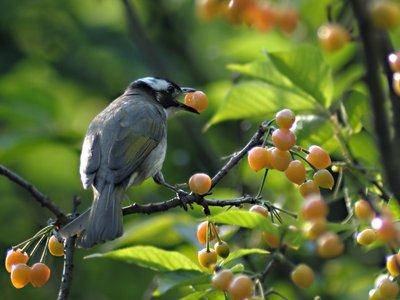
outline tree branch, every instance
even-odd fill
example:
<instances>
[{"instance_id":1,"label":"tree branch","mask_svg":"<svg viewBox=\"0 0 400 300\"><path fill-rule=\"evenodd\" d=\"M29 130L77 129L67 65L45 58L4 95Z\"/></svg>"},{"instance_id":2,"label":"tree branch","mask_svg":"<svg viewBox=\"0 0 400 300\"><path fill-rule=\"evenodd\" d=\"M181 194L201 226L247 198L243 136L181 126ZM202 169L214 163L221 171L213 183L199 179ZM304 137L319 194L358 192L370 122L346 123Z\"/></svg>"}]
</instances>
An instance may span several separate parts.
<instances>
[{"instance_id":1,"label":"tree branch","mask_svg":"<svg viewBox=\"0 0 400 300\"><path fill-rule=\"evenodd\" d=\"M394 154L390 139L389 118L386 109L387 100L382 86L379 72L380 68L379 63L379 52L377 49L378 42L376 38L376 31L369 19L365 1L361 0L352 0L353 11L358 23L360 32L361 40L363 44L365 57L366 75L366 81L370 94L370 100L373 113L375 131L381 158L384 169L384 174L395 197L400 201L400 187L399 180L400 176L396 161L399 159Z\"/></svg>"},{"instance_id":2,"label":"tree branch","mask_svg":"<svg viewBox=\"0 0 400 300\"><path fill-rule=\"evenodd\" d=\"M0 175L1 175L7 178L18 185L23 188L30 193L35 200L41 204L41 206L45 207L54 214L59 222L63 224L67 222L67 217L61 210L50 198L39 191L35 186L18 175L4 166L0 164Z\"/></svg>"}]
</instances>

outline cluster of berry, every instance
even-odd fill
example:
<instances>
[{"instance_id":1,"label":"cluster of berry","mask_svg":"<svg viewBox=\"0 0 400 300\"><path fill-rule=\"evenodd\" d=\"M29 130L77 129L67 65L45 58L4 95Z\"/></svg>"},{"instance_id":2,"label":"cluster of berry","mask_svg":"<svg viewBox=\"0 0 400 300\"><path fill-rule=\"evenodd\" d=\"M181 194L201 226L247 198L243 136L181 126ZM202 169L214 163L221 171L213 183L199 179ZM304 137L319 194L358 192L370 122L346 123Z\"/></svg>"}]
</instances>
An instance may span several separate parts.
<instances>
[{"instance_id":1,"label":"cluster of berry","mask_svg":"<svg viewBox=\"0 0 400 300\"><path fill-rule=\"evenodd\" d=\"M25 242L21 244L22 248L17 247L10 249L7 253L5 261L5 269L9 272L12 285L18 289L25 287L29 282L35 287L41 287L47 283L50 277L51 270L44 262L47 247L52 256L64 256L64 250L63 243L59 242L57 238L53 235L47 239L47 246L45 245L40 261L32 265L31 267L27 265L29 258L33 256L38 247L45 236L36 235ZM33 241L38 238L40 238L29 255L25 251Z\"/></svg>"},{"instance_id":2,"label":"cluster of berry","mask_svg":"<svg viewBox=\"0 0 400 300\"><path fill-rule=\"evenodd\" d=\"M197 0L197 11L199 16L207 20L211 20L215 17L220 16L224 18L233 24L239 24L243 23L264 32L272 29L276 27L286 34L291 34L297 27L299 19L299 13L295 8L286 6L278 7L266 2L251 0L232 0L228 1L214 0Z\"/></svg>"}]
</instances>

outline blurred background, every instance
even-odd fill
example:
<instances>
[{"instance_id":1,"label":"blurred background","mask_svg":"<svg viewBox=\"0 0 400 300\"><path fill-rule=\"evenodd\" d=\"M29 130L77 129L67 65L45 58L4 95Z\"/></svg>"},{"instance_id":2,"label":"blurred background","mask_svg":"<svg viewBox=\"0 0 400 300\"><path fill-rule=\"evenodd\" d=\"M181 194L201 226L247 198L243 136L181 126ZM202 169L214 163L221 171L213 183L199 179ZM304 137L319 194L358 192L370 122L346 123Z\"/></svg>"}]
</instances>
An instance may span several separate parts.
<instances>
[{"instance_id":1,"label":"blurred background","mask_svg":"<svg viewBox=\"0 0 400 300\"><path fill-rule=\"evenodd\" d=\"M199 116L180 114L169 122L167 155L163 170L167 180L174 183L183 183L195 172L213 173L225 162L221 158L241 148L255 131L260 120L271 118L272 114L221 123L204 130L206 125L218 109L230 87L239 78L225 67L229 63L245 63L263 57L263 52L286 50L302 42L315 43L315 29L326 21L326 0L299 0L290 2L301 11L301 22L297 31L290 37L275 29L266 33L242 26L235 27L222 20L205 21L197 17L194 1L184 0L64 0L60 1L46 0L0 0L0 162L32 182L66 211L70 211L74 194L82 196L81 211L91 204L91 192L82 189L78 174L81 143L90 120L123 91L130 82L141 77L156 75L165 76L184 86L194 86L207 92L210 103L209 108ZM150 216L132 215L125 217L126 235L120 240L88 251L76 250L74 277L71 299L149 299L154 288L156 272L126 263L104 260L82 260L85 255L127 245L154 245L181 252L194 259L198 248L194 233L201 211L197 208L189 214L177 209L165 213ZM319 270L316 289L324 299L362 299L361 295L366 295L375 278L369 274L378 272L382 262L380 253L371 252L366 256L360 255L361 250L350 249L349 254L336 260L317 265L312 256L300 251L294 254L294 259L307 261ZM4 253L11 246L27 238L44 225L51 216L46 209L42 209L27 193L4 178L0 178L0 250ZM37 289L30 287L18 290L11 287L8 272L0 272L0 299L54 299L59 285L63 260L49 257L48 261L53 271L51 279L45 288ZM263 174L249 172L245 161L238 165L215 191L214 197L231 197L256 190ZM272 172L264 193L267 199L294 210L298 207L299 194L280 172ZM324 57L337 75L345 71L347 84L351 84L362 77L363 71L357 63L348 68L350 63L358 60L354 47L350 46L338 55ZM130 190L128 203L149 203L168 199L173 194L148 180L141 186ZM331 139L331 131L317 122L308 126L321 129L322 134L315 134L304 125L305 131L298 136L300 143L306 144L317 141L340 159L336 142ZM363 157L368 154L368 163L377 165L376 149L368 132L360 129L351 144L353 154ZM294 289L287 279L287 270L277 270L269 282L290 299L297 297L308 299L307 295ZM177 288L162 295L159 299L176 299L187 291ZM339 202L331 219L339 219L345 216L344 204ZM250 234L245 239L258 246L257 234ZM244 241L239 233L232 240L238 247ZM252 264L263 264L256 256ZM363 127L369 128L366 120Z\"/></svg>"}]
</instances>

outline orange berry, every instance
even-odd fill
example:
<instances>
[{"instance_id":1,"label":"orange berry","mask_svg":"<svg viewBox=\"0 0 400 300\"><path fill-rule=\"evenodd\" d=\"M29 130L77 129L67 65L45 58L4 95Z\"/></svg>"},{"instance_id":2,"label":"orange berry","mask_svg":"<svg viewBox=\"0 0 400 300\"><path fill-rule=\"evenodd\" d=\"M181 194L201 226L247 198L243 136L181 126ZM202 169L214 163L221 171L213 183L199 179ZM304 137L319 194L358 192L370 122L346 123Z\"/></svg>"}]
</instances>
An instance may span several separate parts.
<instances>
[{"instance_id":1,"label":"orange berry","mask_svg":"<svg viewBox=\"0 0 400 300\"><path fill-rule=\"evenodd\" d=\"M192 192L196 194L202 195L208 193L211 188L212 183L211 179L207 174L201 173L197 173L193 175L192 175L189 180L189 187Z\"/></svg>"},{"instance_id":2,"label":"orange berry","mask_svg":"<svg viewBox=\"0 0 400 300\"><path fill-rule=\"evenodd\" d=\"M226 291L228 290L231 282L233 278L233 274L231 270L227 269L225 269L216 273L212 278L212 286L217 289L219 290Z\"/></svg>"},{"instance_id":3,"label":"orange berry","mask_svg":"<svg viewBox=\"0 0 400 300\"><path fill-rule=\"evenodd\" d=\"M339 236L335 233L331 232L327 232L320 236L317 241L317 252L321 258L331 258L336 257L343 253L344 249L344 246L342 241L341 241Z\"/></svg>"},{"instance_id":4,"label":"orange berry","mask_svg":"<svg viewBox=\"0 0 400 300\"><path fill-rule=\"evenodd\" d=\"M206 244L206 240L208 224L208 221L204 221L200 223L197 228L197 238L200 244ZM215 237L214 231L210 229L209 241L212 241ZM215 226L210 223L209 226Z\"/></svg>"},{"instance_id":5,"label":"orange berry","mask_svg":"<svg viewBox=\"0 0 400 300\"><path fill-rule=\"evenodd\" d=\"M256 172L262 169L266 168L270 169L272 167L271 162L271 155L267 148L256 146L258 147L253 147L248 153L248 163L251 169Z\"/></svg>"},{"instance_id":6,"label":"orange berry","mask_svg":"<svg viewBox=\"0 0 400 300\"><path fill-rule=\"evenodd\" d=\"M276 124L277 124L279 128L290 129L295 121L295 114L289 109L283 109L277 113L275 117L276 119Z\"/></svg>"},{"instance_id":7,"label":"orange berry","mask_svg":"<svg viewBox=\"0 0 400 300\"><path fill-rule=\"evenodd\" d=\"M29 258L28 254L20 249L15 250L11 249L7 252L7 253L5 261L5 266L6 270L10 273L12 269L12 266L19 263L26 264Z\"/></svg>"},{"instance_id":8,"label":"orange berry","mask_svg":"<svg viewBox=\"0 0 400 300\"><path fill-rule=\"evenodd\" d=\"M293 8L285 8L287 9L280 10L277 15L277 24L284 33L291 34L297 27L299 19L299 14L297 10Z\"/></svg>"},{"instance_id":9,"label":"orange berry","mask_svg":"<svg viewBox=\"0 0 400 300\"><path fill-rule=\"evenodd\" d=\"M308 148L309 153L306 157L306 160L317 169L324 169L330 166L331 164L331 159L329 155L325 150L318 146L314 145Z\"/></svg>"},{"instance_id":10,"label":"orange berry","mask_svg":"<svg viewBox=\"0 0 400 300\"><path fill-rule=\"evenodd\" d=\"M219 9L219 4L218 0L196 0L196 11L199 17L209 21L213 19L218 13Z\"/></svg>"},{"instance_id":11,"label":"orange berry","mask_svg":"<svg viewBox=\"0 0 400 300\"><path fill-rule=\"evenodd\" d=\"M398 96L400 96L400 72L397 72L393 74L392 88L393 88L394 93Z\"/></svg>"},{"instance_id":12,"label":"orange berry","mask_svg":"<svg viewBox=\"0 0 400 300\"><path fill-rule=\"evenodd\" d=\"M234 277L234 278L231 282L228 290L232 300L243 300L247 298L251 297L254 289L254 285L250 277L246 275L239 275Z\"/></svg>"},{"instance_id":13,"label":"orange berry","mask_svg":"<svg viewBox=\"0 0 400 300\"><path fill-rule=\"evenodd\" d=\"M375 215L375 214L371 206L368 201L364 200L359 200L355 203L354 208L354 212L357 218L364 220L368 220L372 219Z\"/></svg>"},{"instance_id":14,"label":"orange berry","mask_svg":"<svg viewBox=\"0 0 400 300\"><path fill-rule=\"evenodd\" d=\"M393 277L398 277L396 276L400 275L400 254L395 254L388 256L386 260L386 267L388 271Z\"/></svg>"},{"instance_id":15,"label":"orange berry","mask_svg":"<svg viewBox=\"0 0 400 300\"><path fill-rule=\"evenodd\" d=\"M383 299L381 295L380 296L380 292L379 289L371 289L369 292L369 300L385 300L387 299Z\"/></svg>"},{"instance_id":16,"label":"orange berry","mask_svg":"<svg viewBox=\"0 0 400 300\"><path fill-rule=\"evenodd\" d=\"M376 241L377 237L375 230L369 228L365 229L357 234L357 238L356 239L358 243L358 244L366 246L371 244Z\"/></svg>"},{"instance_id":17,"label":"orange berry","mask_svg":"<svg viewBox=\"0 0 400 300\"><path fill-rule=\"evenodd\" d=\"M304 225L304 233L307 239L314 240L317 238L323 233L326 231L326 220L323 218L317 218L319 219L314 219L308 222Z\"/></svg>"},{"instance_id":18,"label":"orange berry","mask_svg":"<svg viewBox=\"0 0 400 300\"><path fill-rule=\"evenodd\" d=\"M375 25L380 28L387 29L393 29L400 24L400 6L396 3L392 1L387 1L382 0L376 1L371 5L370 11L372 20Z\"/></svg>"},{"instance_id":19,"label":"orange berry","mask_svg":"<svg viewBox=\"0 0 400 300\"><path fill-rule=\"evenodd\" d=\"M265 217L268 217L269 213L267 208L261 205L256 205L258 204L254 205L248 210L251 212L257 213Z\"/></svg>"},{"instance_id":20,"label":"orange berry","mask_svg":"<svg viewBox=\"0 0 400 300\"><path fill-rule=\"evenodd\" d=\"M31 284L35 287L41 287L47 283L50 277L50 273L51 273L50 269L46 264L42 263L38 262L40 263L35 263L31 268L30 276L30 280Z\"/></svg>"},{"instance_id":21,"label":"orange berry","mask_svg":"<svg viewBox=\"0 0 400 300\"><path fill-rule=\"evenodd\" d=\"M12 283L14 287L18 289L22 288L27 285L30 281L30 276L31 268L24 263L19 263L12 266L11 274L10 278Z\"/></svg>"},{"instance_id":22,"label":"orange berry","mask_svg":"<svg viewBox=\"0 0 400 300\"><path fill-rule=\"evenodd\" d=\"M320 45L325 51L330 52L334 52L339 50L347 44L350 40L350 35L346 29L339 24L330 23L322 26L319 28L317 33Z\"/></svg>"},{"instance_id":23,"label":"orange berry","mask_svg":"<svg viewBox=\"0 0 400 300\"><path fill-rule=\"evenodd\" d=\"M324 169L320 169L313 175L313 179L317 186L322 187L320 188L332 189L334 185L334 179L332 175L328 170Z\"/></svg>"},{"instance_id":24,"label":"orange berry","mask_svg":"<svg viewBox=\"0 0 400 300\"><path fill-rule=\"evenodd\" d=\"M301 288L305 289L310 287L314 281L314 273L313 271L308 265L304 264L300 264L295 267L291 274L291 279L295 285Z\"/></svg>"},{"instance_id":25,"label":"orange berry","mask_svg":"<svg viewBox=\"0 0 400 300\"><path fill-rule=\"evenodd\" d=\"M393 53L391 53L388 57L388 62L390 67L393 73L394 72L400 72L400 51L397 52Z\"/></svg>"},{"instance_id":26,"label":"orange berry","mask_svg":"<svg viewBox=\"0 0 400 300\"><path fill-rule=\"evenodd\" d=\"M387 218L379 217L377 217L372 220L371 224L373 229L375 229L377 234L377 237L384 242L388 242L396 238L397 236L397 231L395 227L393 222Z\"/></svg>"},{"instance_id":27,"label":"orange berry","mask_svg":"<svg viewBox=\"0 0 400 300\"><path fill-rule=\"evenodd\" d=\"M285 171L286 176L290 181L299 185L303 183L306 179L306 171L305 167L301 161L297 160L294 160L290 162L288 167Z\"/></svg>"},{"instance_id":28,"label":"orange berry","mask_svg":"<svg viewBox=\"0 0 400 300\"><path fill-rule=\"evenodd\" d=\"M198 251L198 260L199 264L205 268L209 268L215 265L217 261L217 254L215 250L210 248L208 252L206 248L202 249L203 250Z\"/></svg>"},{"instance_id":29,"label":"orange berry","mask_svg":"<svg viewBox=\"0 0 400 300\"><path fill-rule=\"evenodd\" d=\"M306 200L301 209L301 213L302 217L306 220L311 220L325 218L328 213L328 207L324 200L323 200L319 197L311 197Z\"/></svg>"},{"instance_id":30,"label":"orange berry","mask_svg":"<svg viewBox=\"0 0 400 300\"><path fill-rule=\"evenodd\" d=\"M282 151L276 148L273 148L269 151L271 151L271 160L273 168L274 168L280 171L285 171L288 167L292 159L289 151Z\"/></svg>"},{"instance_id":31,"label":"orange berry","mask_svg":"<svg viewBox=\"0 0 400 300\"><path fill-rule=\"evenodd\" d=\"M184 103L189 106L195 109L200 113L204 111L208 106L208 99L205 93L201 91L194 91L196 92L186 94L184 99Z\"/></svg>"},{"instance_id":32,"label":"orange berry","mask_svg":"<svg viewBox=\"0 0 400 300\"><path fill-rule=\"evenodd\" d=\"M269 247L274 248L274 249L279 247L280 243L280 239L279 237L268 232L262 232L262 237Z\"/></svg>"},{"instance_id":33,"label":"orange berry","mask_svg":"<svg viewBox=\"0 0 400 300\"><path fill-rule=\"evenodd\" d=\"M236 24L242 21L243 17L243 13L247 8L251 1L247 0L230 0L228 6L228 19L231 23Z\"/></svg>"},{"instance_id":34,"label":"orange berry","mask_svg":"<svg viewBox=\"0 0 400 300\"><path fill-rule=\"evenodd\" d=\"M54 235L50 237L48 245L49 252L54 256L55 256L59 257L64 255L64 248L63 243L59 242L56 236L54 236Z\"/></svg>"},{"instance_id":35,"label":"orange berry","mask_svg":"<svg viewBox=\"0 0 400 300\"><path fill-rule=\"evenodd\" d=\"M217 242L214 246L215 252L216 250L217 255L225 259L226 258L229 256L230 252L229 245L224 241L219 241L221 242Z\"/></svg>"},{"instance_id":36,"label":"orange berry","mask_svg":"<svg viewBox=\"0 0 400 300\"><path fill-rule=\"evenodd\" d=\"M399 293L399 288L397 283L396 282L392 282L389 278L385 277L387 278L382 279L377 287L379 290L380 295L384 298L382 299L396 299Z\"/></svg>"},{"instance_id":37,"label":"orange berry","mask_svg":"<svg viewBox=\"0 0 400 300\"><path fill-rule=\"evenodd\" d=\"M283 129L278 129L273 132L272 136L272 140L276 148L280 150L284 151L288 150L294 146L296 142L296 138L293 132L288 129L281 128Z\"/></svg>"},{"instance_id":38,"label":"orange berry","mask_svg":"<svg viewBox=\"0 0 400 300\"><path fill-rule=\"evenodd\" d=\"M259 30L264 32L272 29L275 25L277 16L275 11L270 5L258 3L259 4L255 4L248 6L244 13L243 17L246 23L250 24L250 25Z\"/></svg>"},{"instance_id":39,"label":"orange berry","mask_svg":"<svg viewBox=\"0 0 400 300\"><path fill-rule=\"evenodd\" d=\"M320 191L318 186L317 185L314 180L307 180L307 181L300 185L299 187L299 191L301 195L305 198L306 198L313 195L320 195Z\"/></svg>"}]
</instances>

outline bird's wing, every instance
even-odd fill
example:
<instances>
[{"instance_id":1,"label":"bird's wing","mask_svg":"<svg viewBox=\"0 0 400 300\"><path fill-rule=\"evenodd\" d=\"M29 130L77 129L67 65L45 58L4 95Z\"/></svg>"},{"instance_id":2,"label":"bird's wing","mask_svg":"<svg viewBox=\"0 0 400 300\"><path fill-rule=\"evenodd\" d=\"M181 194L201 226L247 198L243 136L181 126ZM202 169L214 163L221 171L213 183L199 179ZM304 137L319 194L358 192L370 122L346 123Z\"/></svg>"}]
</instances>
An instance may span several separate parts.
<instances>
[{"instance_id":1,"label":"bird's wing","mask_svg":"<svg viewBox=\"0 0 400 300\"><path fill-rule=\"evenodd\" d=\"M85 189L92 185L95 175L97 171L100 166L101 158L101 151L99 141L100 141L98 133L93 131L92 131L90 127L84 141L82 148L80 163L80 174L82 183Z\"/></svg>"},{"instance_id":2,"label":"bird's wing","mask_svg":"<svg viewBox=\"0 0 400 300\"><path fill-rule=\"evenodd\" d=\"M156 105L145 101L138 101L136 104L127 106L121 111L121 118L118 124L118 128L113 142L111 145L108 156L108 166L113 172L115 183L120 183L130 177L140 166L150 153L159 143L166 134L165 116Z\"/></svg>"}]
</instances>

